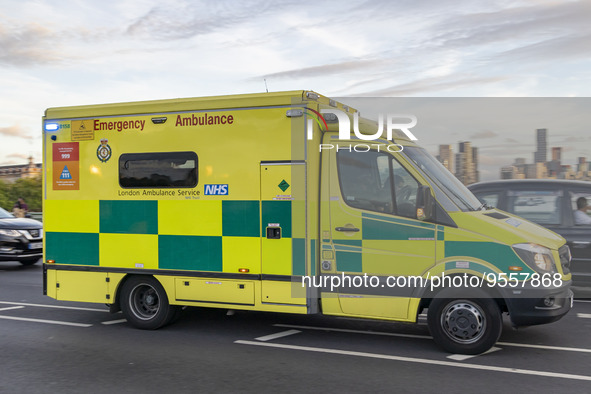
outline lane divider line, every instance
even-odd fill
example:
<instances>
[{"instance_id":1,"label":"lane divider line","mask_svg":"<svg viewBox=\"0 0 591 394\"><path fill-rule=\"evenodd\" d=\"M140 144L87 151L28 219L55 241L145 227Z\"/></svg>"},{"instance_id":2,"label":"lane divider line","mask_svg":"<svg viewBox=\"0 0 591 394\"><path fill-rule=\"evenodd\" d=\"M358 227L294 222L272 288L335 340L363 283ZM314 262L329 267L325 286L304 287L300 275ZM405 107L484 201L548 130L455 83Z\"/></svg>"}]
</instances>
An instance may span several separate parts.
<instances>
[{"instance_id":1,"label":"lane divider line","mask_svg":"<svg viewBox=\"0 0 591 394\"><path fill-rule=\"evenodd\" d=\"M246 345L270 347L311 352L352 356L415 363L469 369L527 375L546 377L559 378L573 380L591 381L591 376L568 374L545 371L541 371L490 366L455 362L407 357L343 350L327 348L321 348L263 342L259 342L242 340L238 340L233 343Z\"/></svg>"},{"instance_id":2,"label":"lane divider line","mask_svg":"<svg viewBox=\"0 0 591 394\"><path fill-rule=\"evenodd\" d=\"M18 309L22 309L25 307L23 306L16 306L12 307L0 308L0 311L5 311Z\"/></svg>"},{"instance_id":3,"label":"lane divider line","mask_svg":"<svg viewBox=\"0 0 591 394\"><path fill-rule=\"evenodd\" d=\"M403 334L384 332L378 332L336 328L313 326L307 326L283 324L274 324L274 326L288 328L292 328L304 330L329 331L334 332L340 332L360 334L370 335L387 336L407 338L428 339L433 339L431 336L410 334ZM497 342L496 345L501 345L515 347L531 348L548 350L577 352L586 353L591 353L591 349L583 348L565 347L546 345L527 344L521 343Z\"/></svg>"},{"instance_id":4,"label":"lane divider line","mask_svg":"<svg viewBox=\"0 0 591 394\"><path fill-rule=\"evenodd\" d=\"M117 319L119 320L105 321L100 323L104 325L109 325L123 323L128 321L125 319Z\"/></svg>"},{"instance_id":5,"label":"lane divider line","mask_svg":"<svg viewBox=\"0 0 591 394\"><path fill-rule=\"evenodd\" d=\"M0 315L0 319L23 321L42 323L49 324L62 325L87 328L92 326L92 324L87 324L67 322L50 320L39 319L27 318L7 316Z\"/></svg>"},{"instance_id":6,"label":"lane divider line","mask_svg":"<svg viewBox=\"0 0 591 394\"><path fill-rule=\"evenodd\" d=\"M109 310L103 309L90 308L78 307L64 306L56 305L38 304L24 303L16 302L0 301L0 304L13 305L27 306L40 307L51 308L62 309L81 310L86 311L109 312Z\"/></svg>"},{"instance_id":7,"label":"lane divider line","mask_svg":"<svg viewBox=\"0 0 591 394\"><path fill-rule=\"evenodd\" d=\"M455 354L449 355L445 357L456 361L462 361L476 357L498 351L502 350L502 348L492 347L492 348L485 352L480 354L475 355Z\"/></svg>"},{"instance_id":8,"label":"lane divider line","mask_svg":"<svg viewBox=\"0 0 591 394\"><path fill-rule=\"evenodd\" d=\"M359 330L347 329L334 328L314 326L306 326L283 324L274 324L274 326L287 328L291 328L307 330L326 331L340 332L361 334L365 334L383 336L389 336L407 338L433 339L431 336L411 334L404 334L384 332L363 331Z\"/></svg>"},{"instance_id":9,"label":"lane divider line","mask_svg":"<svg viewBox=\"0 0 591 394\"><path fill-rule=\"evenodd\" d=\"M293 330L289 330L277 333L255 338L258 341L263 341L263 342L272 340L300 333L301 331L296 330L292 329Z\"/></svg>"}]
</instances>

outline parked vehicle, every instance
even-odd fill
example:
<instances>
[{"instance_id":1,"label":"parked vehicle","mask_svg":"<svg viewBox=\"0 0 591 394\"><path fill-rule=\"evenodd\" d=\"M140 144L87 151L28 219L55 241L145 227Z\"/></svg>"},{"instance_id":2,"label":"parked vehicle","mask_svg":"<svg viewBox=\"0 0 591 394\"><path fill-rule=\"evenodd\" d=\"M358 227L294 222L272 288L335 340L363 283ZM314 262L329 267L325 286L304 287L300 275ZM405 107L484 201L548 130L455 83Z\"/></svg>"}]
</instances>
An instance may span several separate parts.
<instances>
[{"instance_id":1,"label":"parked vehicle","mask_svg":"<svg viewBox=\"0 0 591 394\"><path fill-rule=\"evenodd\" d=\"M42 224L38 221L32 219L22 218L17 218L5 210L0 207L0 261L17 261L24 265L30 265L35 263L42 257L43 245L43 235Z\"/></svg>"},{"instance_id":2,"label":"parked vehicle","mask_svg":"<svg viewBox=\"0 0 591 394\"><path fill-rule=\"evenodd\" d=\"M591 206L591 182L567 180L549 180L527 179L525 180L502 180L476 183L467 187L484 203L541 225L561 235L566 239L572 254L571 269L573 286L591 286L591 224L576 224L574 215L577 210L577 201L583 196Z\"/></svg>"}]
</instances>

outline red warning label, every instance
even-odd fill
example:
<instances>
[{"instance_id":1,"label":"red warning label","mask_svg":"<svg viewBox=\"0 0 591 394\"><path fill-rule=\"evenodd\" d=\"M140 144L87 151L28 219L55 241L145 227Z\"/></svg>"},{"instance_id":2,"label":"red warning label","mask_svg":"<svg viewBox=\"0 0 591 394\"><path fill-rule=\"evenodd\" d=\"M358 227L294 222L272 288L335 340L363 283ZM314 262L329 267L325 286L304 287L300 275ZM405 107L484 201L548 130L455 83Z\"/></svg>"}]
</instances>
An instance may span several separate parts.
<instances>
[{"instance_id":1,"label":"red warning label","mask_svg":"<svg viewBox=\"0 0 591 394\"><path fill-rule=\"evenodd\" d=\"M53 190L79 190L79 142L69 142L67 143L55 143L52 145L53 153Z\"/></svg>"}]
</instances>

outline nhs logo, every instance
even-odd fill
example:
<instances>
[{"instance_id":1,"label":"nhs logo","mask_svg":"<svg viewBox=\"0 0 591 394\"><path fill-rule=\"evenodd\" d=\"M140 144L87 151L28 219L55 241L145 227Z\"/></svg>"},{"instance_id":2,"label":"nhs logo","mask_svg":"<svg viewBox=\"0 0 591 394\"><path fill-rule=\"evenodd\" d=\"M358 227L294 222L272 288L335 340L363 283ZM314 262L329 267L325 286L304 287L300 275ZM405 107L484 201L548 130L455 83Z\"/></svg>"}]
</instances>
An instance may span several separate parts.
<instances>
[{"instance_id":1,"label":"nhs logo","mask_svg":"<svg viewBox=\"0 0 591 394\"><path fill-rule=\"evenodd\" d=\"M207 195L228 195L228 185L226 184L212 184L210 185L204 185L205 189L204 190L204 194Z\"/></svg>"}]
</instances>

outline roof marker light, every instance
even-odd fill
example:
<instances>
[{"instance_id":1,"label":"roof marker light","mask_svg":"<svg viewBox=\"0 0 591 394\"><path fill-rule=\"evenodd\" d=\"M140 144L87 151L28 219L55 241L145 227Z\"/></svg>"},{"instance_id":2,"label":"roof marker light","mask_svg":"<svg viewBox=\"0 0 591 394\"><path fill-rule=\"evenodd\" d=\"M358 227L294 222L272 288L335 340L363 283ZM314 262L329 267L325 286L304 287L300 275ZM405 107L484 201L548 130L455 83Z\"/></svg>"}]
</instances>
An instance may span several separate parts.
<instances>
[{"instance_id":1,"label":"roof marker light","mask_svg":"<svg viewBox=\"0 0 591 394\"><path fill-rule=\"evenodd\" d=\"M307 98L313 100L317 100L319 99L319 95L317 93L311 92L307 92L306 95Z\"/></svg>"},{"instance_id":2,"label":"roof marker light","mask_svg":"<svg viewBox=\"0 0 591 394\"><path fill-rule=\"evenodd\" d=\"M301 109L291 109L286 111L286 116L289 117L299 117L303 116L303 110Z\"/></svg>"}]
</instances>

